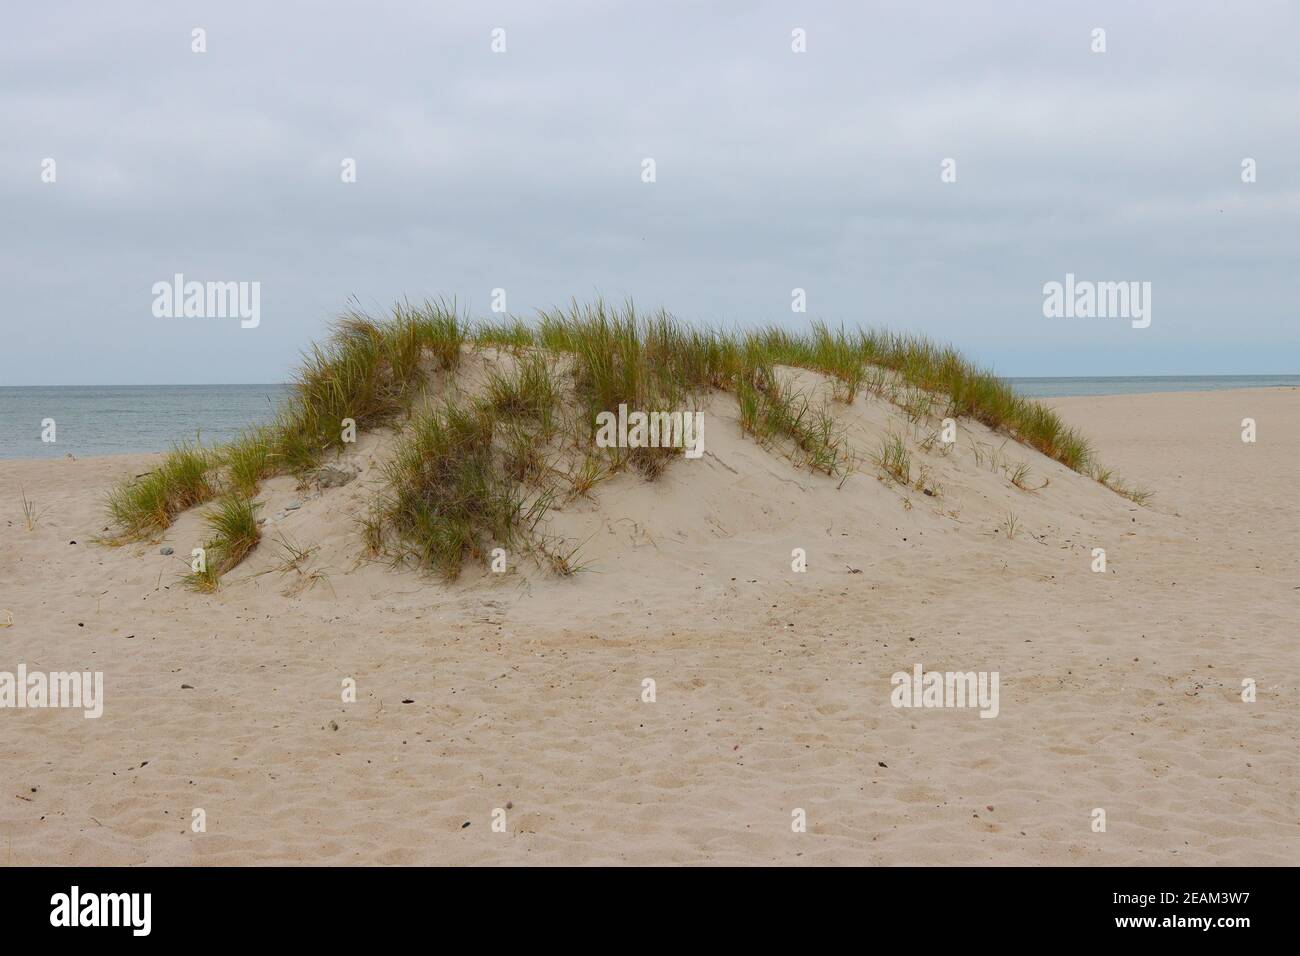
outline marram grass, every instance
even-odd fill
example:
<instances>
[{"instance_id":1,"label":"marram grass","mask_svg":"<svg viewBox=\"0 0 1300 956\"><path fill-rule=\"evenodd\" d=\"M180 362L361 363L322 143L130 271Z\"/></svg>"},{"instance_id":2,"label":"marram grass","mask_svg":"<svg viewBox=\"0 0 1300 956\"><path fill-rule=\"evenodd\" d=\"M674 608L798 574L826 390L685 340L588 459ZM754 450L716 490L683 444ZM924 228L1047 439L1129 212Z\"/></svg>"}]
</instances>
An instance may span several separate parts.
<instances>
[{"instance_id":1,"label":"marram grass","mask_svg":"<svg viewBox=\"0 0 1300 956\"><path fill-rule=\"evenodd\" d=\"M204 545L204 564L202 570L189 572L185 577L185 584L193 590L208 593L217 590L223 575L239 564L260 542L261 530L257 522L256 512L259 505L250 498L231 493L223 497L202 515L212 534Z\"/></svg>"},{"instance_id":2,"label":"marram grass","mask_svg":"<svg viewBox=\"0 0 1300 956\"><path fill-rule=\"evenodd\" d=\"M127 540L146 538L166 530L178 514L194 506L211 500L217 493L213 471L219 458L213 449L203 447L197 442L176 444L156 469L138 478L124 480L108 494L106 508L120 539Z\"/></svg>"},{"instance_id":3,"label":"marram grass","mask_svg":"<svg viewBox=\"0 0 1300 956\"><path fill-rule=\"evenodd\" d=\"M405 422L429 382L457 370L467 346L512 353L513 371L489 373L483 397L450 399L406 424L383 493L363 527L372 552L389 551L449 578L493 547L522 547L553 567L574 568L573 553L546 544L536 530L557 495L588 495L596 484L627 467L654 481L674 457L672 449L593 449L597 413L619 408L686 410L717 390L735 395L743 431L812 471L842 476L855 461L829 406L780 384L777 365L808 369L830 377L833 401L850 404L864 394L892 401L920 428L947 417L974 419L1143 505L1151 492L1127 487L1096 462L1089 442L1044 405L1017 394L1007 383L946 347L915 335L814 324L806 334L775 327L735 332L687 325L664 311L640 314L631 303L615 306L600 301L541 312L535 324L512 318L474 323L460 316L453 302L400 303L382 320L351 309L340 317L330 339L306 353L287 401L272 424L249 431L224 448L177 445L156 471L113 489L107 504L119 540L147 538L167 528L179 512L224 495L216 511L217 579L256 545L256 535L232 533L251 515L260 481L277 474L307 475L345 442L345 421L361 431ZM904 486L910 481L902 439L873 455L884 472Z\"/></svg>"},{"instance_id":4,"label":"marram grass","mask_svg":"<svg viewBox=\"0 0 1300 956\"><path fill-rule=\"evenodd\" d=\"M494 547L512 548L532 531L550 504L546 495L526 504L521 481L515 481L502 464L495 443L499 421L490 402L462 403L449 402L418 417L411 425L386 468L387 489L376 506L367 536L377 550L387 540L396 541L395 554L454 581L467 559L484 557Z\"/></svg>"}]
</instances>

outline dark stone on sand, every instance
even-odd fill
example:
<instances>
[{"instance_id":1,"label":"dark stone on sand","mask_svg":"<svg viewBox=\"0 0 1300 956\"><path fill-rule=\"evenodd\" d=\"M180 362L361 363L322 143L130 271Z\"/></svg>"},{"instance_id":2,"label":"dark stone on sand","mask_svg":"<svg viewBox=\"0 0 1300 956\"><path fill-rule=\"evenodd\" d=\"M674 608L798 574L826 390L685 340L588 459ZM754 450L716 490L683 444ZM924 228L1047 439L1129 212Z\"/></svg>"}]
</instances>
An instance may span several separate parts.
<instances>
[{"instance_id":1,"label":"dark stone on sand","mask_svg":"<svg viewBox=\"0 0 1300 956\"><path fill-rule=\"evenodd\" d=\"M349 483L357 477L357 473L348 469L342 469L329 466L324 466L317 470L313 478L321 489L340 487Z\"/></svg>"}]
</instances>

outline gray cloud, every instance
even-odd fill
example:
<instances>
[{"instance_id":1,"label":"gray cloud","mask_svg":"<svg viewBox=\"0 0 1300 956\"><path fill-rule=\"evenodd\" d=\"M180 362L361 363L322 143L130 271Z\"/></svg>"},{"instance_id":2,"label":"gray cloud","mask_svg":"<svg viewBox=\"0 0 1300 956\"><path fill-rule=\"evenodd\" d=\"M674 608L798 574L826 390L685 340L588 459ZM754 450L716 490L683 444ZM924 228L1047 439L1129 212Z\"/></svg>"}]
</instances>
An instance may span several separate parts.
<instances>
[{"instance_id":1,"label":"gray cloud","mask_svg":"<svg viewBox=\"0 0 1300 956\"><path fill-rule=\"evenodd\" d=\"M928 332L1011 374L1247 373L1300 371L1294 290L1300 251L1300 138L1295 121L1300 21L1293 3L952 3L492 4L65 4L7 10L1 38L0 274L5 290L0 384L255 382L279 380L350 294L369 305L447 294L484 312L492 287L504 287L516 313L598 293L706 321L799 325L813 317ZM1149 280L1154 286L1154 323L1140 332L1119 321L1044 319L1041 286L1071 271L1084 278ZM254 331L222 319L154 319L149 287L178 271L193 279L260 280L263 323ZM809 316L790 314L790 289L808 289ZM338 181L343 157L357 158L358 183ZM58 161L58 184L39 182L43 157ZM490 53L491 28L506 28L508 53ZM190 30L207 29L208 53L190 53ZM1091 28L1106 28L1108 52L1089 52ZM1241 184L1240 161L1258 160L1259 182ZM790 52L790 30L807 29L808 53ZM956 158L958 182L941 184L939 162ZM656 159L658 182L640 182L640 160Z\"/></svg>"}]
</instances>

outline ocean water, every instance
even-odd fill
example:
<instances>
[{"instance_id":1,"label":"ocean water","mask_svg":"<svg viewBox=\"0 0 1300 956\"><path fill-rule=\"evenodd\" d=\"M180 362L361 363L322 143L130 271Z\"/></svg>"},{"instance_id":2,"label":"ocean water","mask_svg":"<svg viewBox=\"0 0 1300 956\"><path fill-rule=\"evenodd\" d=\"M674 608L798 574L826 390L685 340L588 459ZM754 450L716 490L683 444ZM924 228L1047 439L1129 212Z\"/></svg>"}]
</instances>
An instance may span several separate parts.
<instances>
[{"instance_id":1,"label":"ocean water","mask_svg":"<svg viewBox=\"0 0 1300 956\"><path fill-rule=\"evenodd\" d=\"M0 458L57 458L70 453L78 457L167 450L172 442L200 437L204 444L227 441L247 426L268 422L287 393L286 385L0 387ZM1020 392L1032 397L1077 396L1280 386L1300 387L1300 375L1251 376L1008 378ZM56 443L42 442L42 420L51 418L56 422Z\"/></svg>"},{"instance_id":2,"label":"ocean water","mask_svg":"<svg viewBox=\"0 0 1300 956\"><path fill-rule=\"evenodd\" d=\"M1006 379L1020 393L1030 397L1060 397L1183 391L1209 391L1239 388L1259 388L1279 386L1300 387L1300 375L1276 375L1204 376L1060 377L1049 378L1029 377L1010 377Z\"/></svg>"},{"instance_id":3,"label":"ocean water","mask_svg":"<svg viewBox=\"0 0 1300 956\"><path fill-rule=\"evenodd\" d=\"M287 392L286 385L109 386L0 387L0 458L60 458L70 453L77 457L166 450L174 442L198 437L205 444L231 440L245 427L270 421ZM55 420L55 443L42 442L42 421L47 418Z\"/></svg>"}]
</instances>

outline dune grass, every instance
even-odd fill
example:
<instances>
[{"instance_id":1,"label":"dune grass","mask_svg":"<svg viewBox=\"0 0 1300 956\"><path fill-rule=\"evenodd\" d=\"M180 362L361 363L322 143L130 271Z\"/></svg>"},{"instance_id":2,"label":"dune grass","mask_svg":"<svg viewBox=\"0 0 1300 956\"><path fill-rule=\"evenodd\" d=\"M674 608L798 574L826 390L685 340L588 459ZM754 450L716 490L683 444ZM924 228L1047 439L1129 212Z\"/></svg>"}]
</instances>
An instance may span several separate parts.
<instances>
[{"instance_id":1,"label":"dune grass","mask_svg":"<svg viewBox=\"0 0 1300 956\"><path fill-rule=\"evenodd\" d=\"M474 326L472 336L476 344L516 350L534 347L536 343L534 330L521 319L510 318L492 322L480 322Z\"/></svg>"},{"instance_id":2,"label":"dune grass","mask_svg":"<svg viewBox=\"0 0 1300 956\"><path fill-rule=\"evenodd\" d=\"M864 389L885 394L890 374L913 391L905 398L912 421L934 417L968 417L1005 434L1086 475L1094 457L1088 441L1047 407L1019 395L1007 383L962 357L957 351L918 336L884 331L845 331L814 322L810 334L802 335L779 328L734 333L687 327L663 311L640 317L630 303L619 309L599 300L586 306L575 302L568 311L544 311L530 343L522 323L509 325L511 344L532 345L577 356L580 372L579 384L590 409L613 409L622 401L645 404L655 398L672 402L707 389L742 390L758 370L779 365L815 370L833 378L836 398L849 403ZM482 330L486 340L501 338L500 325Z\"/></svg>"},{"instance_id":3,"label":"dune grass","mask_svg":"<svg viewBox=\"0 0 1300 956\"><path fill-rule=\"evenodd\" d=\"M197 441L175 445L156 469L138 478L125 480L111 491L106 502L107 511L121 538L131 540L149 537L167 529L178 514L215 497L218 488L213 471L218 462L218 455L213 449L204 447Z\"/></svg>"},{"instance_id":4,"label":"dune grass","mask_svg":"<svg viewBox=\"0 0 1300 956\"><path fill-rule=\"evenodd\" d=\"M1095 461L1089 442L1044 405L1016 394L1008 384L946 347L914 335L813 324L806 334L775 327L736 332L686 325L664 311L640 314L630 302L618 307L599 300L541 312L533 324L511 317L476 323L459 316L454 302L400 303L379 320L354 309L342 313L329 340L307 352L276 420L217 450L187 443L175 447L156 471L113 489L106 503L120 540L144 539L165 530L180 511L222 497L216 513L234 519L234 502L250 508L262 480L280 474L307 475L356 432L402 423L433 376L457 371L467 347L502 350L513 357L506 370L490 371L481 397L455 398L407 423L396 457L387 467L387 487L363 529L371 551L390 550L448 578L495 546L537 547L537 524L558 495L588 496L596 484L627 468L654 481L680 452L671 448L595 449L596 415L623 405L642 411L689 411L717 390L733 394L739 406L742 431L812 471L839 477L856 461L829 405L875 396L899 405L913 426L924 430L945 417L973 419L1142 504L1151 492L1127 487ZM777 366L810 369L832 379L830 404L786 386ZM893 435L874 456L882 472L906 487L912 478L903 440ZM223 532L217 529L218 567L226 571L256 544L222 547ZM544 557L553 565L564 552L552 549ZM571 551L557 563L574 567Z\"/></svg>"},{"instance_id":5,"label":"dune grass","mask_svg":"<svg viewBox=\"0 0 1300 956\"><path fill-rule=\"evenodd\" d=\"M261 530L257 522L256 512L259 505L250 498L235 494L229 494L222 497L209 509L203 513L203 518L212 533L204 546L204 564L202 570L189 572L184 579L187 587L200 592L209 593L217 589L223 575L236 566L256 547L261 538Z\"/></svg>"},{"instance_id":6,"label":"dune grass","mask_svg":"<svg viewBox=\"0 0 1300 956\"><path fill-rule=\"evenodd\" d=\"M833 334L823 323L815 323L812 327L812 339L810 346L809 367L833 377L835 381L835 397L846 404L852 402L866 382L867 371L859 348L853 340L841 329Z\"/></svg>"},{"instance_id":7,"label":"dune grass","mask_svg":"<svg viewBox=\"0 0 1300 956\"><path fill-rule=\"evenodd\" d=\"M1094 466L1090 473L1090 477L1109 489L1141 506L1145 506L1155 494L1150 490L1128 485L1119 479L1110 469Z\"/></svg>"},{"instance_id":8,"label":"dune grass","mask_svg":"<svg viewBox=\"0 0 1300 956\"><path fill-rule=\"evenodd\" d=\"M485 558L494 547L509 548L524 541L550 505L545 495L526 505L524 494L501 466L494 443L498 419L490 402L457 403L451 400L414 420L385 470L388 487L375 512L369 538L378 547L386 540L397 541L396 554L454 581L468 558Z\"/></svg>"},{"instance_id":9,"label":"dune grass","mask_svg":"<svg viewBox=\"0 0 1300 956\"><path fill-rule=\"evenodd\" d=\"M573 498L589 496L596 485L612 477L613 471L607 462L597 455L589 452L583 458L569 473L566 477L569 487L569 497Z\"/></svg>"},{"instance_id":10,"label":"dune grass","mask_svg":"<svg viewBox=\"0 0 1300 956\"><path fill-rule=\"evenodd\" d=\"M555 434L557 413L561 403L560 386L556 380L552 360L543 354L534 352L521 358L512 374L495 371L489 372L487 386L487 400L493 413L502 419L518 419L537 428L542 440L548 440Z\"/></svg>"},{"instance_id":11,"label":"dune grass","mask_svg":"<svg viewBox=\"0 0 1300 956\"><path fill-rule=\"evenodd\" d=\"M323 454L344 444L345 422L352 421L358 431L390 423L407 412L432 370L453 371L460 361L468 327L448 302L427 302L421 306L398 304L387 321L376 321L353 309L340 316L331 339L307 352L292 385L290 396L271 425L251 429L222 448L205 448L197 442L175 445L162 464L144 477L121 482L108 495L107 510L117 532L111 540L126 541L148 538L168 528L177 514L229 491L250 498L263 480L277 474L304 474L319 465Z\"/></svg>"},{"instance_id":12,"label":"dune grass","mask_svg":"<svg viewBox=\"0 0 1300 956\"><path fill-rule=\"evenodd\" d=\"M346 311L337 322L333 337L323 346L314 346L304 357L287 404L266 436L276 471L302 474L317 466L325 452L342 447L346 434L345 423L352 422L358 432L391 422L408 411L432 369L450 371L459 365L467 330L452 304L427 302L422 307L398 304L387 322L376 321L357 311Z\"/></svg>"},{"instance_id":13,"label":"dune grass","mask_svg":"<svg viewBox=\"0 0 1300 956\"><path fill-rule=\"evenodd\" d=\"M786 443L791 458L799 464L830 476L842 475L851 461L841 430L837 427L830 411L825 405L815 407L805 394L791 392L781 384L772 367L760 367L738 377L735 386L742 430L764 446Z\"/></svg>"},{"instance_id":14,"label":"dune grass","mask_svg":"<svg viewBox=\"0 0 1300 956\"><path fill-rule=\"evenodd\" d=\"M235 492L246 497L254 496L263 480L272 476L275 472L272 454L272 435L267 427L248 430L232 442L218 451L219 463L225 467L228 487Z\"/></svg>"},{"instance_id":15,"label":"dune grass","mask_svg":"<svg viewBox=\"0 0 1300 956\"><path fill-rule=\"evenodd\" d=\"M34 500L28 498L24 488L20 484L20 498L25 527L28 532L32 532L41 518L48 509L38 509Z\"/></svg>"},{"instance_id":16,"label":"dune grass","mask_svg":"<svg viewBox=\"0 0 1300 956\"><path fill-rule=\"evenodd\" d=\"M881 444L874 456L874 461L882 473L905 487L911 484L911 456L902 437L893 433L887 433L882 439Z\"/></svg>"}]
</instances>

